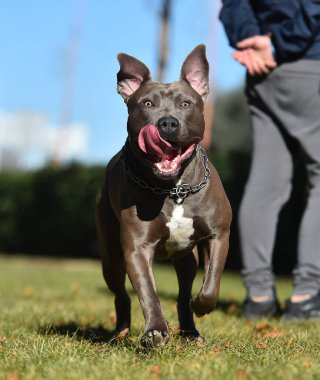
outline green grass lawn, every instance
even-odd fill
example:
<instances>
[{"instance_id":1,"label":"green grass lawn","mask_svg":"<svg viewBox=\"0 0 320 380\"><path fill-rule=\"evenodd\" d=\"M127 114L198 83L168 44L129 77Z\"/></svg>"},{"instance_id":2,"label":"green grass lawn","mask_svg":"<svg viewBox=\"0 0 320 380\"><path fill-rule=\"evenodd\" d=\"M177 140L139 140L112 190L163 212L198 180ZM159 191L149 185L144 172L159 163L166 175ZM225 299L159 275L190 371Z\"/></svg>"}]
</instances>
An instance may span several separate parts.
<instances>
[{"instance_id":1,"label":"green grass lawn","mask_svg":"<svg viewBox=\"0 0 320 380\"><path fill-rule=\"evenodd\" d=\"M171 339L166 347L150 350L140 348L139 342L143 329L143 318L136 296L132 293L133 319L132 331L129 336L115 344L108 343L115 319L112 295L106 290L102 277L99 263L90 261L53 260L18 257L0 256L0 294L1 298L0 321L0 379L16 380L41 379L149 379L153 380L162 379L320 379L320 323L290 323L277 320L253 322L247 322L241 316L240 306L245 294L239 275L225 272L223 278L219 308L212 314L196 321L198 328L206 340L205 344L183 341L177 335L177 316L175 305L177 286L175 275L172 267L156 266L157 286L166 318L170 323ZM289 296L291 288L288 280L280 279L277 285L281 302ZM201 286L201 273L195 282L195 291Z\"/></svg>"}]
</instances>

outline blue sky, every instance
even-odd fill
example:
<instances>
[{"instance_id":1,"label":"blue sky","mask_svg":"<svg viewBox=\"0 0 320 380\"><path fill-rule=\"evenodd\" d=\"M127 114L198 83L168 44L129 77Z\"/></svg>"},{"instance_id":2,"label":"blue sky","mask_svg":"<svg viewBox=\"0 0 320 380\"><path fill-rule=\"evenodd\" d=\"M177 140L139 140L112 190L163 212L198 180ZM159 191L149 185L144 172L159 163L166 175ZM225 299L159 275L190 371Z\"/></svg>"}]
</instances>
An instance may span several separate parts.
<instances>
[{"instance_id":1,"label":"blue sky","mask_svg":"<svg viewBox=\"0 0 320 380\"><path fill-rule=\"evenodd\" d=\"M86 147L76 156L86 163L104 163L123 146L126 135L126 108L120 96L116 93L117 53L124 52L134 56L143 61L155 76L157 48L157 39L159 27L158 16L159 0L19 0L0 0L0 110L5 115L7 120L20 111L35 112L43 115L45 120L43 128L49 125L51 132L59 127L61 120L63 92L66 87L65 75L68 65L67 57L72 27L78 21L81 26L78 36L78 46L77 59L73 67L74 91L67 102L71 107L69 122L86 130ZM173 13L170 46L170 60L166 81L170 82L178 79L181 65L186 55L199 43L206 43L215 94L232 89L243 82L244 70L230 56L231 50L228 46L222 27L217 17L220 5L219 0L173 0ZM36 145L29 142L45 137L37 137L36 129L32 129L33 133L26 140L26 166L37 166L45 161L45 148L40 149L41 141ZM27 149L28 144L39 151L37 153ZM19 146L19 154L23 156L24 147ZM9 126L4 134L10 135ZM23 131L23 124L16 132ZM42 127L38 120L37 129ZM2 150L6 141L2 140Z\"/></svg>"}]
</instances>

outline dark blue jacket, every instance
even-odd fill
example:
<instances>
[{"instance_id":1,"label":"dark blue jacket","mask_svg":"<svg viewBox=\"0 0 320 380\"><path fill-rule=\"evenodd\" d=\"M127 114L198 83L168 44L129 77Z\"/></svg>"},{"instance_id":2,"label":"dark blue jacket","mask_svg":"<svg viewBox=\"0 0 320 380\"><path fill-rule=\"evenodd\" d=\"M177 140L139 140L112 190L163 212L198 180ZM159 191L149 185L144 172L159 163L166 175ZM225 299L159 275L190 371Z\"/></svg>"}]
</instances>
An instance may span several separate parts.
<instances>
[{"instance_id":1,"label":"dark blue jacket","mask_svg":"<svg viewBox=\"0 0 320 380\"><path fill-rule=\"evenodd\" d=\"M320 0L224 0L222 9L220 14L220 18L224 26L231 45L236 48L236 43L248 37L258 35L271 34L272 41L275 49L276 59L279 63L291 61L302 58L309 59L320 59Z\"/></svg>"}]
</instances>

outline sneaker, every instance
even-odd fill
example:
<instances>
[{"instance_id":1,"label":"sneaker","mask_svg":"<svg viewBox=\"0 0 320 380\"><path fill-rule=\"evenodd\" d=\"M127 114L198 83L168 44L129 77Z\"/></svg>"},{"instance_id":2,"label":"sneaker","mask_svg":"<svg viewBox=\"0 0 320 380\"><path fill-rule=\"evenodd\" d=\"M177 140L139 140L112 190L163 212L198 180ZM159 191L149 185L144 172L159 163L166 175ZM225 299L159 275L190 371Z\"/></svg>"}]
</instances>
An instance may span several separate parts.
<instances>
[{"instance_id":1,"label":"sneaker","mask_svg":"<svg viewBox=\"0 0 320 380\"><path fill-rule=\"evenodd\" d=\"M278 314L280 310L280 307L278 302L276 298L274 298L271 300L266 301L262 302L256 302L249 298L247 298L244 303L243 307L243 311L245 318L250 320L254 320L262 318L270 318Z\"/></svg>"},{"instance_id":2,"label":"sneaker","mask_svg":"<svg viewBox=\"0 0 320 380\"><path fill-rule=\"evenodd\" d=\"M292 320L315 319L320 319L320 290L316 295L305 301L293 303L290 299L286 301L284 312L282 319L285 320Z\"/></svg>"}]
</instances>

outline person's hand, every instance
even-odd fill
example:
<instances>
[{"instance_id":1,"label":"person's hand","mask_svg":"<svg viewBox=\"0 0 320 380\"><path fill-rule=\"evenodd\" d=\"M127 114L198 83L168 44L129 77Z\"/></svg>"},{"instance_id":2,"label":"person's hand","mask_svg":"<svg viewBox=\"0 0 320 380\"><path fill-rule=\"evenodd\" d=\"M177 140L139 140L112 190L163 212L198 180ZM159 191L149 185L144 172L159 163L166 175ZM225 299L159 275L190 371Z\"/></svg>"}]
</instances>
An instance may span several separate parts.
<instances>
[{"instance_id":1,"label":"person's hand","mask_svg":"<svg viewBox=\"0 0 320 380\"><path fill-rule=\"evenodd\" d=\"M238 43L237 46L240 50L234 52L232 55L238 62L247 67L248 71L250 75L257 75L268 74L271 69L275 68L277 64L272 54L272 47L270 38L267 36L262 36L258 35L243 40Z\"/></svg>"},{"instance_id":2,"label":"person's hand","mask_svg":"<svg viewBox=\"0 0 320 380\"><path fill-rule=\"evenodd\" d=\"M250 75L254 76L255 75L260 75L267 74L270 72L270 68L266 65L259 55L255 50L250 48L250 49L241 50L239 51L235 51L232 55L235 60L246 67Z\"/></svg>"}]
</instances>

